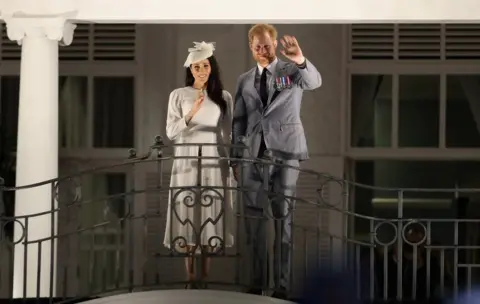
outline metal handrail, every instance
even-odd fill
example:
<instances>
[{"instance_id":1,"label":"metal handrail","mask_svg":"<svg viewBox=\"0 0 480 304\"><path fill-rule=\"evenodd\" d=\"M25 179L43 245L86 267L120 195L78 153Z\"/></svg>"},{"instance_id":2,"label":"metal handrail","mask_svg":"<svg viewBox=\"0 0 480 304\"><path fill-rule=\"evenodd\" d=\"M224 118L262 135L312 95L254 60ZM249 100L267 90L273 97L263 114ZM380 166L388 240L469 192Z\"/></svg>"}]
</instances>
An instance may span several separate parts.
<instances>
[{"instance_id":1,"label":"metal handrail","mask_svg":"<svg viewBox=\"0 0 480 304\"><path fill-rule=\"evenodd\" d=\"M223 149L240 149L245 151L243 158L166 155L166 151L193 144L165 144L158 135L146 154L138 155L134 149L130 149L126 160L114 165L92 168L57 178L18 187L6 186L4 181L0 179L0 192L19 192L51 187L52 203L48 210L17 216L0 216L0 256L8 256L7 270L0 271L0 297L44 297L65 301L120 292L128 292L153 288L169 288L188 283L183 277L183 263L172 262L179 258L192 258L200 271L205 258L214 258L233 270L232 278L206 279L197 274L195 282L200 286L240 289L260 287L265 291L279 291L268 282L261 286L253 286L247 270L251 258L250 249L244 230L247 220L269 220L274 227L272 239L284 221L292 217L293 237L290 245L294 250L292 263L290 295L298 296L313 271L326 271L325 266L347 270L356 280L354 293L357 298L375 300L428 299L437 297L458 296L464 291L471 291L477 280L477 258L474 252L480 248L480 244L471 244L461 237L467 230L466 225L479 224L480 220L469 218L452 218L404 217L404 204L405 194L413 192L466 194L480 192L480 188L458 189L395 188L366 185L327 174L278 163L270 152L262 159L247 156L248 150L243 140L239 145L196 144L199 148L213 146ZM173 160L195 160L195 165L202 169L202 163L213 160L254 164L260 168L266 203L274 200L285 201L288 211L279 216L266 207L260 216L245 214L244 194L252 189L247 185L206 186L201 184L176 187L166 185L163 176L169 170L163 167ZM170 249L162 248L163 229L169 229L165 224L165 208L170 204L174 211L170 215L170 220L181 220L173 202L181 191L192 193L182 204L195 210L208 207L201 199L219 197L222 202L218 217L201 223L190 218L183 223L195 232L190 240L181 235L172 241ZM81 179L114 169L122 169L134 174L141 165L155 170L155 186L146 186L140 189L133 182L126 191L84 199L85 186ZM351 209L351 190L359 188L394 193L398 199L396 216L391 217L362 214ZM270 168L294 170L316 181L315 195L285 195L269 189L269 181L264 172ZM227 191L235 192L237 198L233 221L235 225L234 247L227 246L225 238L217 237L207 240L216 251L208 251L198 243L206 226L219 223L227 226L225 195ZM36 264L57 266L57 270L45 275L45 269L39 269L33 281L28 278L32 271L24 268L35 264L30 257L31 252L38 252L38 246L50 249L49 263L40 262ZM434 225L454 225L447 232L454 234L451 244L434 244ZM101 204L103 208L101 220L84 226L80 218L81 214ZM51 223L51 233L31 239L31 225ZM355 222L364 221L368 227L368 240L356 239ZM17 239L5 237L5 225L17 225ZM139 202L146 197L150 197L156 210L145 210ZM14 250L22 251L22 265L12 263ZM125 205L123 214L114 213L112 207L116 201ZM14 277L22 283L22 292L12 293ZM178 250L178 243L196 243L192 250ZM390 230L390 239L384 240L381 236L385 228ZM333 187L341 188L334 199L330 196ZM49 277L49 286L45 287L44 277ZM172 202L161 196L171 194ZM61 197L73 193L66 201ZM273 265L271 271L281 266ZM470 255L462 254L469 249ZM58 262L54 253L58 251ZM468 278L461 280L462 274ZM303 220L306 215L310 221ZM115 263L107 265L112 259Z\"/></svg>"}]
</instances>

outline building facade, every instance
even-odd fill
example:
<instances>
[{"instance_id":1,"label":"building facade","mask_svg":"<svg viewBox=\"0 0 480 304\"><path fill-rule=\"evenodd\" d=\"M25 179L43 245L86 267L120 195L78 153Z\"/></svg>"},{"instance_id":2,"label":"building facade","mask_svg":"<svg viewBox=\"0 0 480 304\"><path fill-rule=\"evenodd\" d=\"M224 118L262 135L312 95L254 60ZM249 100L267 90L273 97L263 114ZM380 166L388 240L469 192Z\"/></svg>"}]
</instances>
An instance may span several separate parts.
<instances>
[{"instance_id":1,"label":"building facade","mask_svg":"<svg viewBox=\"0 0 480 304\"><path fill-rule=\"evenodd\" d=\"M316 65L323 77L323 87L304 95L302 114L311 158L301 166L330 175L377 186L438 188L475 187L479 184L480 132L480 25L408 24L343 25L339 24L282 24L277 26L279 34L291 34L297 38L305 55ZM57 158L60 176L91 167L117 163L125 159L129 148L134 147L141 153L146 151L155 135L164 135L168 96L172 90L183 85L184 73L182 65L193 41L214 41L217 45L216 53L227 90L233 93L237 77L254 65L247 42L248 25L244 24L77 24L70 46L61 46L58 55L53 46L34 35L23 40L23 53L16 43L14 34L2 26L0 78L2 129L2 152L5 159L13 160L4 172L13 171L17 158L16 183L38 182L35 178L55 178ZM107 195L128 190L131 185L141 189L157 183L157 172L147 166L134 172L112 170L95 176L84 184L91 186L82 195ZM329 200L341 207L367 214L388 215L397 199L384 194L353 189L346 201L341 187L331 184L327 193ZM309 207L303 206L296 211L296 220L338 236L353 234L361 238L369 232L362 222L350 223L350 219L337 212L325 210L313 212ZM427 195L411 196L406 213L416 214L431 210L432 217L451 214L450 195ZM17 199L16 211L6 210L12 214L21 215L32 211L24 203L39 195L47 199L37 208L50 208L50 192L30 192ZM148 237L159 246L139 250L138 255L159 252L163 236L163 220L148 224ZM155 195L136 196L135 212L165 210ZM307 199L317 199L318 180L300 176L298 196ZM93 205L81 212L76 220L87 225L104 210ZM58 264L68 264L69 259L82 259L88 264L88 258L81 257L82 251L67 253L60 245L57 250ZM181 276L181 265L159 265L164 276ZM86 288L90 277L79 277L72 268L67 275L82 281L77 288ZM320 250L326 255L340 245L335 242L325 242ZM58 227L59 232L73 222L60 217ZM119 231L100 230L93 232L105 238ZM166 164L162 181L168 185L170 165ZM58 88L46 80L58 76ZM19 110L19 100L33 108ZM447 228L438 227L436 234L441 238ZM40 58L38 52L51 59L38 63ZM102 250L113 244L93 244ZM6 184L15 183L6 176ZM58 289L63 278L57 277ZM59 72L55 72L57 55ZM34 83L43 77L46 82ZM51 100L47 105L38 101ZM46 227L39 235L50 231ZM479 199L472 193L472 201ZM15 273L22 267L15 265Z\"/></svg>"}]
</instances>

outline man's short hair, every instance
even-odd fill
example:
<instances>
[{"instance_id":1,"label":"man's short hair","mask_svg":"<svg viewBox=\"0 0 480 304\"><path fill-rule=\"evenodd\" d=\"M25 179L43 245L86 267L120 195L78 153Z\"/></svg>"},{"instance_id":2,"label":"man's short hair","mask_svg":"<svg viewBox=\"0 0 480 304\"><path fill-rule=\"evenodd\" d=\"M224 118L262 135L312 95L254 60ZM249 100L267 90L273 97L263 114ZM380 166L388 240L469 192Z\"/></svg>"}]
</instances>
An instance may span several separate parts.
<instances>
[{"instance_id":1,"label":"man's short hair","mask_svg":"<svg viewBox=\"0 0 480 304\"><path fill-rule=\"evenodd\" d=\"M257 24L253 26L252 26L248 33L249 44L250 43L252 42L254 37L256 36L263 35L267 32L272 39L272 40L276 40L277 38L277 32L276 28L272 25L268 24Z\"/></svg>"}]
</instances>

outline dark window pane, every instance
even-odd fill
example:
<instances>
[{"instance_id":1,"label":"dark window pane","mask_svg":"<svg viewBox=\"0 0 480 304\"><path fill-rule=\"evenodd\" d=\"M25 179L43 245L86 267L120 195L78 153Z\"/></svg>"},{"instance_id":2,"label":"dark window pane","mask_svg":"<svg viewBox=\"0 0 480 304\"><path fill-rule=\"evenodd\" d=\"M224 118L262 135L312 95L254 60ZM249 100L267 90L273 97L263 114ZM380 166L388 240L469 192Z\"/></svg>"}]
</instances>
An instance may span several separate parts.
<instances>
[{"instance_id":1,"label":"dark window pane","mask_svg":"<svg viewBox=\"0 0 480 304\"><path fill-rule=\"evenodd\" d=\"M1 130L0 134L2 151L16 151L17 140L18 120L19 92L19 76L3 76L1 79Z\"/></svg>"},{"instance_id":2,"label":"dark window pane","mask_svg":"<svg viewBox=\"0 0 480 304\"><path fill-rule=\"evenodd\" d=\"M374 161L355 161L355 178L356 182L377 187L389 188L391 190L378 190L360 186L355 186L354 195L355 212L360 214L371 215L382 218L398 218L399 191L394 190L400 188L427 188L431 189L450 188L480 188L480 162L462 161L408 161L386 160L376 160ZM403 195L403 218L438 218L448 219L456 216L456 204L454 204L455 194L437 191L422 192L415 190L404 190ZM445 244L453 242L453 223L432 223L432 238ZM370 230L370 221L366 219L355 218L355 229L360 234L367 234Z\"/></svg>"},{"instance_id":3,"label":"dark window pane","mask_svg":"<svg viewBox=\"0 0 480 304\"><path fill-rule=\"evenodd\" d=\"M1 92L0 101L1 105L0 132L0 176L6 181L7 185L13 185L15 181L15 173L16 159L11 152L16 151L17 139L18 108L19 88L19 80L18 76L3 76L1 79ZM2 197L0 204L0 213L4 212L6 216L14 216L15 204L15 194L11 191L4 191ZM13 239L13 224L7 224L5 227L5 234L9 239Z\"/></svg>"},{"instance_id":4,"label":"dark window pane","mask_svg":"<svg viewBox=\"0 0 480 304\"><path fill-rule=\"evenodd\" d=\"M91 176L86 176L82 181L82 200L86 202L86 203L82 205L82 227L87 228L103 222L113 217L119 219L125 216L125 196L114 196L126 192L126 177L124 173L105 173Z\"/></svg>"},{"instance_id":5,"label":"dark window pane","mask_svg":"<svg viewBox=\"0 0 480 304\"><path fill-rule=\"evenodd\" d=\"M446 117L446 147L480 147L480 76L476 75L452 75L447 77L447 94Z\"/></svg>"},{"instance_id":6,"label":"dark window pane","mask_svg":"<svg viewBox=\"0 0 480 304\"><path fill-rule=\"evenodd\" d=\"M401 75L399 78L399 134L398 143L400 147L438 147L439 143L439 115L440 75Z\"/></svg>"},{"instance_id":7,"label":"dark window pane","mask_svg":"<svg viewBox=\"0 0 480 304\"><path fill-rule=\"evenodd\" d=\"M351 128L351 145L355 147L387 147L391 146L392 112L392 76L388 75L353 75L351 81L351 115L352 119Z\"/></svg>"},{"instance_id":8,"label":"dark window pane","mask_svg":"<svg viewBox=\"0 0 480 304\"><path fill-rule=\"evenodd\" d=\"M81 148L86 146L87 100L87 78L75 76L61 76L59 80L59 143L61 147L68 148ZM3 76L1 83L1 100L2 106L1 111L2 119L1 123L2 131L0 136L2 136L1 143L2 149L7 150L15 151L17 142L18 115L19 97L19 76Z\"/></svg>"},{"instance_id":9,"label":"dark window pane","mask_svg":"<svg viewBox=\"0 0 480 304\"><path fill-rule=\"evenodd\" d=\"M125 221L120 221L126 214L126 206L125 196L119 195L127 192L126 183L126 175L123 173L104 173L86 176L82 180L82 196L80 226L85 229L81 232L80 273L80 280L81 288L88 288L101 289L103 284L110 288L114 284L117 273L116 266L117 265L116 254L120 253L120 265L124 264L123 250L125 245L124 230ZM103 276L104 272L111 273L105 277ZM123 272L123 267L120 267L120 276ZM93 268L93 273L89 272Z\"/></svg>"},{"instance_id":10,"label":"dark window pane","mask_svg":"<svg viewBox=\"0 0 480 304\"><path fill-rule=\"evenodd\" d=\"M133 147L134 143L134 77L94 77L94 132L93 136L94 140L94 147L101 148L114 148Z\"/></svg>"},{"instance_id":11,"label":"dark window pane","mask_svg":"<svg viewBox=\"0 0 480 304\"><path fill-rule=\"evenodd\" d=\"M83 148L87 146L87 110L88 106L87 97L87 77L75 76L61 76L59 83L59 116L60 146L64 148Z\"/></svg>"}]
</instances>

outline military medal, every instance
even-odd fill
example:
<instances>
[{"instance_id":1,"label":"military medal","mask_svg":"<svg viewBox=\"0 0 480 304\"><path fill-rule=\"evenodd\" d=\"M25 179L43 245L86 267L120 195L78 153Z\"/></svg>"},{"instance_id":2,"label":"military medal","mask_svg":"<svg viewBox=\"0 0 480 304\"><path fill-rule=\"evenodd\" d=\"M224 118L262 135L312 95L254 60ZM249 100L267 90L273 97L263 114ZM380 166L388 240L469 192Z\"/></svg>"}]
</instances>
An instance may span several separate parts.
<instances>
[{"instance_id":1,"label":"military medal","mask_svg":"<svg viewBox=\"0 0 480 304\"><path fill-rule=\"evenodd\" d=\"M281 84L280 79L278 76L275 80L275 88L277 91L281 91Z\"/></svg>"},{"instance_id":2,"label":"military medal","mask_svg":"<svg viewBox=\"0 0 480 304\"><path fill-rule=\"evenodd\" d=\"M276 81L276 89L279 91L281 91L287 88L290 89L292 85L291 80L289 76L284 76L276 78L275 83Z\"/></svg>"}]
</instances>

